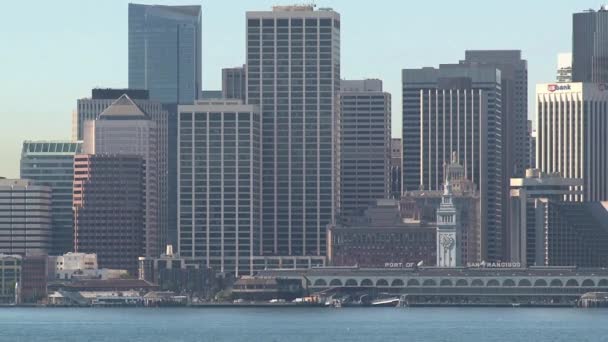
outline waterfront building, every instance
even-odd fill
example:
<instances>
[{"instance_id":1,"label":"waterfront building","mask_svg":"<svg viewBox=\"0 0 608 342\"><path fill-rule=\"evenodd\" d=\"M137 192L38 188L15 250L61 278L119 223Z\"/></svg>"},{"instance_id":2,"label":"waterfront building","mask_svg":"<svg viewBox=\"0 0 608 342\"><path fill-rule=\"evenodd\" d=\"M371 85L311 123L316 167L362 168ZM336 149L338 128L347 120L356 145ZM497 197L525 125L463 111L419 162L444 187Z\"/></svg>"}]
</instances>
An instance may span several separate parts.
<instances>
[{"instance_id":1,"label":"waterfront building","mask_svg":"<svg viewBox=\"0 0 608 342\"><path fill-rule=\"evenodd\" d=\"M207 268L236 275L251 274L253 270L253 255L260 255L260 221L260 147L261 139L260 135L261 117L255 106L241 104L240 100L225 100L198 101L193 105L179 106L178 169L178 252L180 257L202 260L202 265Z\"/></svg>"},{"instance_id":2,"label":"waterfront building","mask_svg":"<svg viewBox=\"0 0 608 342\"><path fill-rule=\"evenodd\" d=\"M33 180L42 185L48 186L52 189L51 204L51 244L48 254L59 255L73 250L73 240L74 234L72 204L73 170L73 159L74 155L82 152L82 141L25 141L21 152L20 173L20 178Z\"/></svg>"},{"instance_id":3,"label":"waterfront building","mask_svg":"<svg viewBox=\"0 0 608 342\"><path fill-rule=\"evenodd\" d=\"M599 267L604 268L608 267L608 218L608 202L576 202L554 201L549 200L544 202L544 224L543 229L545 236L545 243L543 247L544 264L548 266L556 266Z\"/></svg>"},{"instance_id":4,"label":"waterfront building","mask_svg":"<svg viewBox=\"0 0 608 342\"><path fill-rule=\"evenodd\" d=\"M607 166L608 158L608 92L603 84L587 83L552 83L548 84L537 84L536 89L537 115L537 168L546 173L559 173L566 178L583 179L583 200L588 201L599 201L608 200L608 170Z\"/></svg>"},{"instance_id":5,"label":"waterfront building","mask_svg":"<svg viewBox=\"0 0 608 342\"><path fill-rule=\"evenodd\" d=\"M28 255L22 258L22 266L20 286L20 302L27 303L35 303L46 298L47 292L47 280L48 276L47 257L46 255Z\"/></svg>"},{"instance_id":6,"label":"waterfront building","mask_svg":"<svg viewBox=\"0 0 608 342\"><path fill-rule=\"evenodd\" d=\"M222 97L228 99L240 99L244 103L246 103L246 85L247 87L246 78L246 67L244 64L242 67L226 68L222 68Z\"/></svg>"},{"instance_id":7,"label":"waterfront building","mask_svg":"<svg viewBox=\"0 0 608 342\"><path fill-rule=\"evenodd\" d=\"M556 83L569 83L573 82L572 75L572 53L559 53L557 60L557 70Z\"/></svg>"},{"instance_id":8,"label":"waterfront building","mask_svg":"<svg viewBox=\"0 0 608 342\"><path fill-rule=\"evenodd\" d=\"M328 226L328 260L331 265L336 266L384 267L388 264L417 264L421 262L426 265L434 265L436 261L436 225L423 223L414 221L404 222L401 218L398 201L388 199L378 200L365 211L363 215L349 217L348 221Z\"/></svg>"},{"instance_id":9,"label":"waterfront building","mask_svg":"<svg viewBox=\"0 0 608 342\"><path fill-rule=\"evenodd\" d=\"M247 59L246 63L247 103L259 106L262 125L262 228L260 248L263 255L280 256L310 256L317 257L326 255L326 225L335 221L339 201L338 180L339 172L337 150L339 146L337 96L340 89L340 14L330 9L324 8L315 10L313 5L297 6L276 6L270 11L247 12Z\"/></svg>"},{"instance_id":10,"label":"waterfront building","mask_svg":"<svg viewBox=\"0 0 608 342\"><path fill-rule=\"evenodd\" d=\"M340 212L342 217L359 214L374 200L390 198L391 186L390 182L391 176L390 162L391 158L391 94L382 91L382 81L375 79L364 80L342 80L339 97L340 111Z\"/></svg>"},{"instance_id":11,"label":"waterfront building","mask_svg":"<svg viewBox=\"0 0 608 342\"><path fill-rule=\"evenodd\" d=\"M127 269L131 275L136 275L138 258L144 253L145 231L145 187L144 162L142 156L114 154L101 154L93 155L79 154L74 157L74 193L73 200L75 228L74 248L76 253L97 253L99 267L115 269Z\"/></svg>"},{"instance_id":12,"label":"waterfront building","mask_svg":"<svg viewBox=\"0 0 608 342\"><path fill-rule=\"evenodd\" d=\"M202 41L201 25L202 19L201 6L180 6L146 5L130 3L128 12L128 78L129 88L148 89L151 99L163 103L173 103L184 104L191 103L198 97L201 86L202 51L201 47Z\"/></svg>"},{"instance_id":13,"label":"waterfront building","mask_svg":"<svg viewBox=\"0 0 608 342\"><path fill-rule=\"evenodd\" d=\"M608 83L608 5L603 5L598 11L590 10L573 14L572 47L572 82L579 82Z\"/></svg>"},{"instance_id":14,"label":"waterfront building","mask_svg":"<svg viewBox=\"0 0 608 342\"><path fill-rule=\"evenodd\" d=\"M0 227L0 253L10 254L31 255L47 254L51 246L51 234L52 188L30 180L16 179L0 179Z\"/></svg>"},{"instance_id":15,"label":"waterfront building","mask_svg":"<svg viewBox=\"0 0 608 342\"><path fill-rule=\"evenodd\" d=\"M482 247L481 232L480 197L475 184L464 177L464 168L458 162L454 154L453 159L446 169L446 182L449 182L452 201L458 218L459 248L455 253L459 253L461 265L482 262ZM438 212L443 202L444 191L438 190L418 190L405 192L401 198L400 204L402 218L407 221L417 221L429 225L438 225Z\"/></svg>"},{"instance_id":16,"label":"waterfront building","mask_svg":"<svg viewBox=\"0 0 608 342\"><path fill-rule=\"evenodd\" d=\"M162 163L166 166L166 158L162 158L159 148L158 133L160 127L156 127L156 122L126 95L122 95L101 113L97 119L85 122L84 152L88 154L114 154L137 155L143 157L145 168L145 242L144 247L146 256L158 256L166 241L166 208L167 200L161 193L161 188L166 189L166 175L159 170L159 156L163 159ZM161 204L163 208L164 215L161 215Z\"/></svg>"},{"instance_id":17,"label":"waterfront building","mask_svg":"<svg viewBox=\"0 0 608 342\"><path fill-rule=\"evenodd\" d=\"M85 122L99 119L99 115L124 95L130 99L137 107L152 119L156 126L157 156L157 165L159 180L159 211L160 219L159 223L160 243L159 250L163 249L166 242L176 242L177 226L177 159L176 154L170 151L177 151L177 104L162 104L157 101L150 100L148 90L130 89L92 89L91 98L84 98L77 101L77 110L73 129L78 139L83 141Z\"/></svg>"},{"instance_id":18,"label":"waterfront building","mask_svg":"<svg viewBox=\"0 0 608 342\"><path fill-rule=\"evenodd\" d=\"M400 138L391 138L391 153L390 170L391 178L390 182L391 186L390 194L390 198L397 199L401 198L401 185L402 171L401 173L402 164L401 160L402 156L402 142Z\"/></svg>"},{"instance_id":19,"label":"waterfront building","mask_svg":"<svg viewBox=\"0 0 608 342\"><path fill-rule=\"evenodd\" d=\"M0 253L0 304L18 303L20 288L23 256L17 255L13 255Z\"/></svg>"},{"instance_id":20,"label":"waterfront building","mask_svg":"<svg viewBox=\"0 0 608 342\"><path fill-rule=\"evenodd\" d=\"M525 178L512 178L510 184L510 212L508 217L509 235L509 245L508 249L510 261L519 263L524 266L539 266L546 265L545 261L546 239L547 234L552 234L557 227L547 226L546 221L546 208L548 201L558 202L565 201L574 201L580 198L582 194L581 188L582 179L564 178L559 174L547 174L535 169L528 169ZM566 264L555 264L561 266Z\"/></svg>"},{"instance_id":21,"label":"waterfront building","mask_svg":"<svg viewBox=\"0 0 608 342\"><path fill-rule=\"evenodd\" d=\"M437 211L437 235L436 244L437 258L436 265L439 267L453 267L462 266L461 228L460 227L456 208L453 203L453 196L450 183L447 180L444 185L444 192L442 196L441 203Z\"/></svg>"},{"instance_id":22,"label":"waterfront building","mask_svg":"<svg viewBox=\"0 0 608 342\"><path fill-rule=\"evenodd\" d=\"M503 205L504 180L503 173L502 111L501 72L494 65L468 63L442 65L438 68L406 69L402 71L403 81L403 149L402 168L403 178L402 187L404 191L428 190L441 191L445 177L445 166L450 163L452 153L455 152L456 158L463 167L464 177L477 185L480 200L482 259L495 261L503 259L504 244Z\"/></svg>"},{"instance_id":23,"label":"waterfront building","mask_svg":"<svg viewBox=\"0 0 608 342\"><path fill-rule=\"evenodd\" d=\"M212 292L216 286L215 277L215 272L211 269L204 266L200 262L195 259L181 257L173 252L172 246L168 244L166 252L159 257L153 258L139 257L139 279L147 281L159 285L160 290L165 291L173 291L177 293L185 291L207 298L215 293Z\"/></svg>"},{"instance_id":24,"label":"waterfront building","mask_svg":"<svg viewBox=\"0 0 608 342\"><path fill-rule=\"evenodd\" d=\"M608 291L608 272L605 268L545 267L522 268L516 263L492 263L488 262L467 267L449 268L425 267L405 267L398 265L389 265L383 269L356 267L325 267L306 270L262 270L257 275L259 279L299 280L311 295L315 293L328 297L333 296L337 298L359 292L374 294L374 293L391 294L396 297L400 297L403 305L478 305L482 304L506 306L521 305L573 306L584 293L599 291Z\"/></svg>"}]
</instances>

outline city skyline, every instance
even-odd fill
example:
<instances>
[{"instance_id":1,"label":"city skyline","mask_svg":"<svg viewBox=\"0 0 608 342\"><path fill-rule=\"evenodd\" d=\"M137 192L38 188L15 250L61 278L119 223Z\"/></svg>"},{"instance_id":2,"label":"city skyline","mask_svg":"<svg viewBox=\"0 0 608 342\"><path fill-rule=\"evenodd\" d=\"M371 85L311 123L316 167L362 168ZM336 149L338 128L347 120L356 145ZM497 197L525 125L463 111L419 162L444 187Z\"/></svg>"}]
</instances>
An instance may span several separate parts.
<instances>
[{"instance_id":1,"label":"city skyline","mask_svg":"<svg viewBox=\"0 0 608 342\"><path fill-rule=\"evenodd\" d=\"M571 36L572 14L588 8L599 9L599 3L588 1L582 3L538 1L532 4L517 0L526 8L512 3L504 8L480 2L468 5L477 10L468 12L457 3L431 4L390 4L391 11L377 5L372 12L365 3L350 3L339 1L316 1L318 8L331 7L342 14L342 79L378 78L383 80L386 91L393 94L392 136L400 136L401 118L400 69L430 66L461 58L466 49L522 49L523 58L529 60L530 84L554 81L557 53L571 51ZM58 4L38 4L39 12L32 13L34 25L27 27L17 26L16 17L3 18L0 31L8 33L7 50L14 53L2 56L3 75L13 83L3 83L6 88L1 90L8 100L0 111L5 123L0 128L0 177L18 177L20 146L25 139L70 139L71 112L76 108L75 99L87 96L92 87L127 87L127 67L128 1L110 1L93 5L72 0ZM179 5L202 4L202 77L204 90L219 89L221 85L221 68L241 66L245 61L245 11L267 10L276 3L268 1L222 3L218 1L181 1L140 1L147 4ZM407 35L426 23L426 18L415 13L432 13L440 24L421 35ZM505 30L503 25L490 25L498 19L516 16L524 24ZM115 18L116 24L99 29L99 23L106 15ZM439 43L447 30L453 33L449 46ZM5 13L22 11L23 4L12 3ZM474 20L460 20L468 13L485 13ZM34 95L43 106L28 105L26 100ZM527 117L534 119L535 114L531 103ZM540 16L535 14L551 10L552 15ZM23 45L37 39L41 44ZM403 38L403 44L393 43ZM58 16L69 20L55 20ZM362 21L370 25L356 25ZM543 45L537 44L541 37Z\"/></svg>"}]
</instances>

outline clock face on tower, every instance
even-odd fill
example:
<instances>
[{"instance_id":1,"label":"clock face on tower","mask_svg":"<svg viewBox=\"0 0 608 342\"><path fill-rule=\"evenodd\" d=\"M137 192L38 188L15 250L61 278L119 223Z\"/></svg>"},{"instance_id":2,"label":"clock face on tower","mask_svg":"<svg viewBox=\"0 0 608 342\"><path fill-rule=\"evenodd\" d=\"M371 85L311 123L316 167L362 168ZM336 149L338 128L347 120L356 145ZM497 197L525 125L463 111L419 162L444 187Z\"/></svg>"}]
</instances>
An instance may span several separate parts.
<instances>
[{"instance_id":1,"label":"clock face on tower","mask_svg":"<svg viewBox=\"0 0 608 342\"><path fill-rule=\"evenodd\" d=\"M455 242L454 238L450 235L441 235L440 240L441 245L446 249L451 250L454 245Z\"/></svg>"}]
</instances>

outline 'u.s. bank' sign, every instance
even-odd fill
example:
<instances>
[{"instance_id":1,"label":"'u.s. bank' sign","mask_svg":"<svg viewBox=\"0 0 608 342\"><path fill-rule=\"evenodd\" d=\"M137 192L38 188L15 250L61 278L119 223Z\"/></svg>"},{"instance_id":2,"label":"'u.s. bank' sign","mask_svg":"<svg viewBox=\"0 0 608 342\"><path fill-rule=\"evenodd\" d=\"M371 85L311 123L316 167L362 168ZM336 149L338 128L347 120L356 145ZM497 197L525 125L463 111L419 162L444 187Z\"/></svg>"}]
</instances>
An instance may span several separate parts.
<instances>
[{"instance_id":1,"label":"'u.s. bank' sign","mask_svg":"<svg viewBox=\"0 0 608 342\"><path fill-rule=\"evenodd\" d=\"M571 85L569 84L548 84L548 91L551 92L567 90L571 90Z\"/></svg>"}]
</instances>

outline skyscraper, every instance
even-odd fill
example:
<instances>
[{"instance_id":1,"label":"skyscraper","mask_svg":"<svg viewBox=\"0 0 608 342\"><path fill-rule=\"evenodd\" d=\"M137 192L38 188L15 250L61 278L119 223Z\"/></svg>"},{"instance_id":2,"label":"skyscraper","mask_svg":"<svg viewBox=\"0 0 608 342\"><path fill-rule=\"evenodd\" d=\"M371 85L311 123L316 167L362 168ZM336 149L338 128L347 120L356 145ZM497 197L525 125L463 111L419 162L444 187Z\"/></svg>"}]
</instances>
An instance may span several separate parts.
<instances>
[{"instance_id":1,"label":"skyscraper","mask_svg":"<svg viewBox=\"0 0 608 342\"><path fill-rule=\"evenodd\" d=\"M93 155L79 154L74 157L74 194L73 199L75 228L74 247L76 253L97 253L99 268L126 269L133 275L137 274L138 259L144 251L144 219L145 201L144 186L145 182L144 169L144 160L139 156L130 155L102 154Z\"/></svg>"},{"instance_id":2,"label":"skyscraper","mask_svg":"<svg viewBox=\"0 0 608 342\"><path fill-rule=\"evenodd\" d=\"M272 11L247 12L247 103L259 105L262 121L262 209L263 215L261 244L263 255L306 255L313 256L326 254L326 225L334 221L338 199L337 180L339 170L336 152L339 146L337 105L336 101L340 86L340 15L331 9L314 10L313 6L275 6Z\"/></svg>"},{"instance_id":3,"label":"skyscraper","mask_svg":"<svg viewBox=\"0 0 608 342\"><path fill-rule=\"evenodd\" d=\"M159 101L163 103L176 103L183 104L192 103L198 96L201 86L201 6L172 6L129 4L129 88L146 89L150 91L150 99Z\"/></svg>"},{"instance_id":4,"label":"skyscraper","mask_svg":"<svg viewBox=\"0 0 608 342\"><path fill-rule=\"evenodd\" d=\"M507 185L510 177L523 177L526 169L530 167L527 157L529 148L527 136L528 104L528 80L527 61L521 58L521 51L517 50L466 50L465 55L465 60L460 63L477 63L492 66L501 71L502 107L503 123L502 127L503 147L503 155L505 168L503 175Z\"/></svg>"},{"instance_id":5,"label":"skyscraper","mask_svg":"<svg viewBox=\"0 0 608 342\"><path fill-rule=\"evenodd\" d=\"M598 11L590 10L583 12L573 14L572 49L572 82L583 82L608 83L608 5L604 5Z\"/></svg>"},{"instance_id":6,"label":"skyscraper","mask_svg":"<svg viewBox=\"0 0 608 342\"><path fill-rule=\"evenodd\" d=\"M604 201L608 199L608 92L604 84L586 83L558 83L556 84L540 84L536 85L537 109L537 168L546 173L560 172L566 178L583 178L583 200L588 201Z\"/></svg>"},{"instance_id":7,"label":"skyscraper","mask_svg":"<svg viewBox=\"0 0 608 342\"><path fill-rule=\"evenodd\" d=\"M161 205L166 205L166 200L163 200L160 193L161 183L165 177L159 173L158 130L155 121L132 101L127 95L123 95L103 111L97 120L85 122L84 145L84 152L88 154L113 154L136 155L143 158L145 167L145 256L154 257L159 256L166 239L166 217L161 216Z\"/></svg>"},{"instance_id":8,"label":"skyscraper","mask_svg":"<svg viewBox=\"0 0 608 342\"><path fill-rule=\"evenodd\" d=\"M359 215L375 200L389 198L391 186L391 172L390 168L391 158L391 94L382 91L382 81L374 79L364 80L342 80L339 98L341 123L340 142L340 211L342 216Z\"/></svg>"},{"instance_id":9,"label":"skyscraper","mask_svg":"<svg viewBox=\"0 0 608 342\"><path fill-rule=\"evenodd\" d=\"M179 180L178 250L181 257L201 260L203 265L219 272L231 273L237 276L251 274L253 270L253 255L259 255L260 216L260 116L254 106L241 104L239 100L212 100L208 101L198 101L193 105L183 105L179 107L179 148L178 152Z\"/></svg>"},{"instance_id":10,"label":"skyscraper","mask_svg":"<svg viewBox=\"0 0 608 342\"><path fill-rule=\"evenodd\" d=\"M240 99L244 103L246 103L246 74L245 70L246 66L244 64L242 67L226 68L222 69L222 94L223 98L230 99Z\"/></svg>"},{"instance_id":11,"label":"skyscraper","mask_svg":"<svg viewBox=\"0 0 608 342\"><path fill-rule=\"evenodd\" d=\"M51 204L52 217L51 230L51 243L49 254L58 255L73 251L73 243L74 233L72 208L73 168L73 161L74 155L82 152L82 142L78 141L25 141L22 148L20 168L21 179L36 180L39 184L48 186L52 189Z\"/></svg>"},{"instance_id":12,"label":"skyscraper","mask_svg":"<svg viewBox=\"0 0 608 342\"><path fill-rule=\"evenodd\" d=\"M0 225L0 253L27 255L32 254L36 255L47 254L51 245L51 188L30 180L16 179L0 179Z\"/></svg>"},{"instance_id":13,"label":"skyscraper","mask_svg":"<svg viewBox=\"0 0 608 342\"><path fill-rule=\"evenodd\" d=\"M503 234L502 208L504 187L503 171L502 114L501 73L496 67L480 64L446 64L438 68L406 69L402 71L403 83L403 191L422 190L441 190L445 177L445 169L452 159L452 152L464 168L464 177L475 183L479 189L481 207L482 247L482 260L503 260Z\"/></svg>"},{"instance_id":14,"label":"skyscraper","mask_svg":"<svg viewBox=\"0 0 608 342\"><path fill-rule=\"evenodd\" d=\"M125 94L140 109L153 120L157 128L156 139L158 143L157 156L160 181L159 193L160 199L160 214L162 219L159 223L161 232L166 232L167 241L176 243L177 220L176 216L177 208L177 173L176 154L168 151L177 151L177 104L162 104L157 101L149 100L148 91L135 89L113 89L93 89L91 98L78 99L76 116L74 120L74 131L79 140L84 140L84 127L86 122L98 119L101 113Z\"/></svg>"}]
</instances>

